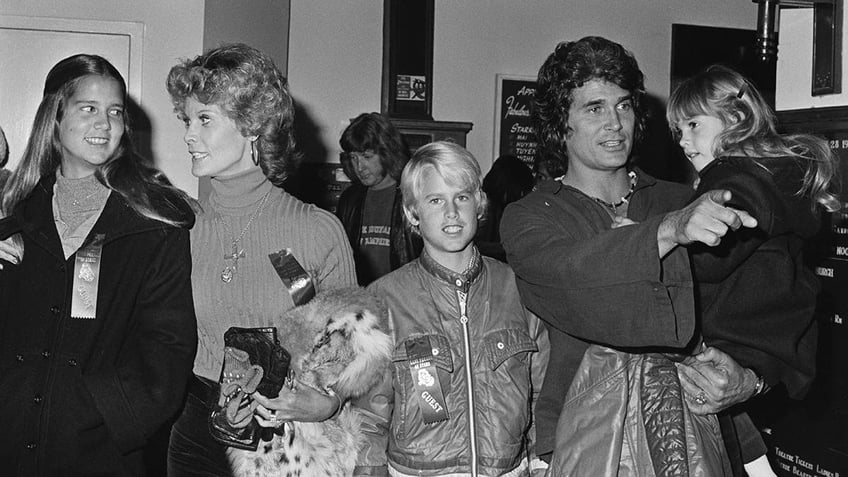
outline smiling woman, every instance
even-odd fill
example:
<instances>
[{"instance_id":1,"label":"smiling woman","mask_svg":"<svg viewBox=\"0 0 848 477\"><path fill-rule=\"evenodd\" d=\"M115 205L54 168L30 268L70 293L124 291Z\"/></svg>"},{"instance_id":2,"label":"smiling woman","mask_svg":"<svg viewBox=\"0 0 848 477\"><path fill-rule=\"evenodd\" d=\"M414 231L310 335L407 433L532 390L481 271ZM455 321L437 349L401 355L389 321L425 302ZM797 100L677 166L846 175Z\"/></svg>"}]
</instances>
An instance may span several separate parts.
<instances>
[{"instance_id":1,"label":"smiling woman","mask_svg":"<svg viewBox=\"0 0 848 477\"><path fill-rule=\"evenodd\" d=\"M211 178L212 190L191 233L193 297L198 316L199 349L195 359L194 372L185 406L172 430L169 451L168 475L232 475L224 446L212 438L207 423L210 408L218 404L219 380L225 355L224 334L231 326L265 328L279 325L279 315L306 300L293 283L305 283L312 292L355 285L353 258L340 222L329 213L295 199L281 188L297 157L292 129L294 110L286 79L267 55L244 44L232 44L215 48L171 68L166 86L185 129L184 137L194 176ZM342 399L307 386L299 386L296 394L284 387L279 396L268 396L267 407L294 421L323 421L335 413ZM255 406L246 406L238 418L249 421ZM292 330L280 329L280 336L289 336ZM262 406L258 411L268 417L269 410ZM272 256L286 259L274 261Z\"/></svg>"},{"instance_id":2,"label":"smiling woman","mask_svg":"<svg viewBox=\"0 0 848 477\"><path fill-rule=\"evenodd\" d=\"M0 361L16 364L0 372L0 418L8 432L0 434L0 458L15 475L132 475L144 473L143 445L176 410L186 384L196 345L195 318L191 300L188 228L195 222L190 199L134 154L124 114L127 93L124 79L106 59L92 55L76 55L60 61L49 72L27 147L0 199L0 311L4 323L0 339Z\"/></svg>"}]
</instances>

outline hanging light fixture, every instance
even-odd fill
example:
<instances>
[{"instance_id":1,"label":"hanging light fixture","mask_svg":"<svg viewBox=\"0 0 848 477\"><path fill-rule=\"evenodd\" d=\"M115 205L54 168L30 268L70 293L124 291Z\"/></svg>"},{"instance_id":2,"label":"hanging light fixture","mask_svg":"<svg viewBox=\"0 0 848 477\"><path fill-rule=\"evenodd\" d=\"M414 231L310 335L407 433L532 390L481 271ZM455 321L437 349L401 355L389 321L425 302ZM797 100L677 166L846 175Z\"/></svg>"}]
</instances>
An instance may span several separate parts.
<instances>
[{"instance_id":1,"label":"hanging light fixture","mask_svg":"<svg viewBox=\"0 0 848 477\"><path fill-rule=\"evenodd\" d=\"M758 5L756 40L757 55L759 60L765 63L775 61L777 57L778 47L778 37L779 15L778 0L755 0Z\"/></svg>"}]
</instances>

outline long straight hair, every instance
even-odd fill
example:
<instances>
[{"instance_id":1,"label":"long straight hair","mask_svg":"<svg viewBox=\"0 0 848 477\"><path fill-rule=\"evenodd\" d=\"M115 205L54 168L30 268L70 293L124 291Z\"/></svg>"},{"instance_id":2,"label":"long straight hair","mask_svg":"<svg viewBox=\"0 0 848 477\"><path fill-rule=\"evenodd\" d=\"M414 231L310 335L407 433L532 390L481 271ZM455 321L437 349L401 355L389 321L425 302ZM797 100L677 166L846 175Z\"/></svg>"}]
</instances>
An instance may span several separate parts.
<instances>
[{"instance_id":1,"label":"long straight hair","mask_svg":"<svg viewBox=\"0 0 848 477\"><path fill-rule=\"evenodd\" d=\"M806 170L801 188L796 193L810 197L812 210L819 206L830 212L840 211L841 203L837 194L839 183L837 159L824 140L808 134L796 134L782 135L777 132L775 114L754 85L738 72L722 65L713 65L704 71L686 80L677 87L670 97L667 108L667 118L675 134L679 134L675 127L678 122L699 115L714 116L722 121L725 129L717 136L713 152L714 157L733 155L773 158L787 156L806 161ZM767 167L757 161L760 166Z\"/></svg>"},{"instance_id":2,"label":"long straight hair","mask_svg":"<svg viewBox=\"0 0 848 477\"><path fill-rule=\"evenodd\" d=\"M62 149L57 128L63 118L67 102L74 93L83 78L93 75L113 79L120 85L122 97L127 103L127 90L125 82L118 70L107 60L97 55L79 54L61 60L51 69L46 78L43 94L22 159L7 182L0 201L0 217L6 217L13 213L17 205L30 195L42 177L55 173L62 160ZM113 156L95 171L95 176L100 183L123 197L134 211L140 215L176 226L187 226L193 223L194 201L183 192L171 185L162 172L148 165L135 153L131 142L130 125L126 124L124 132ZM18 260L23 259L23 241L18 233L12 239Z\"/></svg>"}]
</instances>

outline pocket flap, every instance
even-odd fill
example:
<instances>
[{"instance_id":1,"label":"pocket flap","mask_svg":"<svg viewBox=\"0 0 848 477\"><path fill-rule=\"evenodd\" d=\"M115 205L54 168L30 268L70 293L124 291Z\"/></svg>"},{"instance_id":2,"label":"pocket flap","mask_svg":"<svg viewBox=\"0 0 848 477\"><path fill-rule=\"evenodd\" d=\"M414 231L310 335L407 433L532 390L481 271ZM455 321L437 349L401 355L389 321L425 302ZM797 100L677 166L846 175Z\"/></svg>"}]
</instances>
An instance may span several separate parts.
<instances>
[{"instance_id":1,"label":"pocket flap","mask_svg":"<svg viewBox=\"0 0 848 477\"><path fill-rule=\"evenodd\" d=\"M441 335L435 334L427 335L415 335L402 342L395 347L392 358L393 362L408 361L406 346L406 341L423 336L429 337L432 348L432 359L435 366L449 373L453 371L452 359L452 355L449 342L447 338Z\"/></svg>"},{"instance_id":2,"label":"pocket flap","mask_svg":"<svg viewBox=\"0 0 848 477\"><path fill-rule=\"evenodd\" d=\"M492 371L496 369L508 358L517 354L538 351L538 345L529 335L525 329L506 329L497 331L490 333L484 338L485 348L487 351Z\"/></svg>"}]
</instances>

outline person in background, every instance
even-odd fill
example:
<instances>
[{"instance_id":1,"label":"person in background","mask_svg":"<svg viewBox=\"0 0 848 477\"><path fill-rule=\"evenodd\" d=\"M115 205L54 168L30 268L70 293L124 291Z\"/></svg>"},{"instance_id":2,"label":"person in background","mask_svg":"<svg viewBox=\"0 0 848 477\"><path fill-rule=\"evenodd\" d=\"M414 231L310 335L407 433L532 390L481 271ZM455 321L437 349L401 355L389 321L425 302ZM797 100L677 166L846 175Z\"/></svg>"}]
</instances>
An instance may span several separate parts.
<instances>
[{"instance_id":1,"label":"person in background","mask_svg":"<svg viewBox=\"0 0 848 477\"><path fill-rule=\"evenodd\" d=\"M751 212L758 220L757 228L737 231L713 248L696 243L689 247L701 319L701 332L706 343L728 353L739 363L758 374L757 395L782 382L791 398L802 399L815 377L817 332L814 316L819 280L805 263L804 243L819 232L819 211L837 212L841 207L836 190L837 159L824 140L808 135L777 135L775 115L753 84L732 69L716 65L682 82L670 97L666 116L681 147L699 175L698 195L708 190L723 189L732 192L731 206ZM741 443L741 455L749 475L775 475L769 470L759 474L752 467L767 468L766 447L760 438ZM734 421L750 426L744 413L734 412ZM694 373L693 381L683 381L697 390L699 375Z\"/></svg>"},{"instance_id":2,"label":"person in background","mask_svg":"<svg viewBox=\"0 0 848 477\"><path fill-rule=\"evenodd\" d=\"M395 346L395 364L382 385L361 406L370 438L362 450L356 475L387 475L402 476L498 476L543 475L547 466L535 455L535 432L532 413L547 365L549 349L546 329L540 320L521 305L512 271L501 262L482 256L473 243L477 222L485 210L485 193L481 192L480 170L475 158L465 149L452 142L436 142L420 147L404 170L401 182L405 218L423 239L425 248L418 259L372 283L369 289L386 300L390 311L390 327Z\"/></svg>"},{"instance_id":3,"label":"person in background","mask_svg":"<svg viewBox=\"0 0 848 477\"><path fill-rule=\"evenodd\" d=\"M199 345L184 410L172 429L167 472L171 475L231 475L224 447L212 439L207 422L211 408L218 402L218 382L224 358L224 333L231 327L271 327L283 311L303 303L316 291L355 285L354 262L342 226L332 214L297 200L280 188L293 164L296 154L292 129L294 110L286 79L267 55L245 44L227 44L173 66L165 84L183 125L193 176L211 178L212 192L202 204L203 210L191 234L192 262L191 283L197 312ZM269 410L275 421L323 421L335 413L341 404L337 398L307 386L299 386L296 393L284 386L278 397L254 395L257 402Z\"/></svg>"},{"instance_id":4,"label":"person in background","mask_svg":"<svg viewBox=\"0 0 848 477\"><path fill-rule=\"evenodd\" d=\"M680 447L680 434L663 433L663 429L635 423L647 438L631 444L650 443L652 452L620 452L627 447L619 422L609 422L608 417L642 416L631 412L623 415L605 412L628 404L617 394L596 394L597 402L581 400L580 391L592 388L608 369L617 369L638 361L657 371L656 377L666 377L668 386L645 388L644 402L662 402L686 413L674 363L659 353L627 353L621 349L685 349L693 342L696 320L692 279L686 245L700 241L715 246L730 230L757 225L747 213L722 206L731 197L727 191L710 191L686 206L693 192L689 187L655 179L630 164L632 146L644 135L644 78L633 55L619 44L597 36L559 44L540 69L533 113L542 154L563 158L568 168L560 180L542 182L536 191L506 207L500 231L509 264L514 268L524 305L548 323L552 352L536 413L540 455L549 459L553 451L552 475L615 475L628 458L638 466L689 463L686 446ZM757 378L719 350L709 349L708 359L690 364L704 374L708 394L686 395L704 404L698 412L713 413L749 398L756 390ZM603 367L582 367L590 343L607 351ZM632 382L615 381L624 396ZM564 413L564 401L575 413ZM674 402L664 400L670 392ZM724 462L715 462L721 471ZM712 442L721 436L710 435Z\"/></svg>"},{"instance_id":5,"label":"person in background","mask_svg":"<svg viewBox=\"0 0 848 477\"><path fill-rule=\"evenodd\" d=\"M6 182L11 174L11 172L5 168L8 162L9 154L9 150L7 141L4 133L2 128L0 128L0 191L2 191Z\"/></svg>"},{"instance_id":6,"label":"person in background","mask_svg":"<svg viewBox=\"0 0 848 477\"><path fill-rule=\"evenodd\" d=\"M566 168L561 157L556 156L552 156L548 154L537 153L533 165L533 174L537 185L542 182L548 180L554 180L559 178L564 175Z\"/></svg>"},{"instance_id":7,"label":"person in background","mask_svg":"<svg viewBox=\"0 0 848 477\"><path fill-rule=\"evenodd\" d=\"M115 67L101 56L81 54L62 59L47 74L42 98L25 151L0 199L0 358L4 364L0 373L0 420L5 428L0 437L0 454L5 475L34 476L75 475L145 475L143 449L149 438L178 411L196 349L197 337L190 279L189 229L194 222L193 201L134 153L126 115L127 93L125 81Z\"/></svg>"},{"instance_id":8,"label":"person in background","mask_svg":"<svg viewBox=\"0 0 848 477\"><path fill-rule=\"evenodd\" d=\"M486 213L480 222L475 240L476 245L482 254L506 262L505 253L501 244L499 228L504 208L509 204L523 197L534 188L534 177L530 168L513 155L503 155L494 162L490 170L483 179L482 188L488 198L488 205Z\"/></svg>"},{"instance_id":9,"label":"person in background","mask_svg":"<svg viewBox=\"0 0 848 477\"><path fill-rule=\"evenodd\" d=\"M401 172L409 157L408 147L401 134L388 119L377 113L363 113L355 118L342 134L340 144L342 149L341 160L344 171L353 183L341 195L336 213L344 227L353 250L359 284L363 286L418 257L422 247L421 239L404 226L400 191L398 187Z\"/></svg>"}]
</instances>

